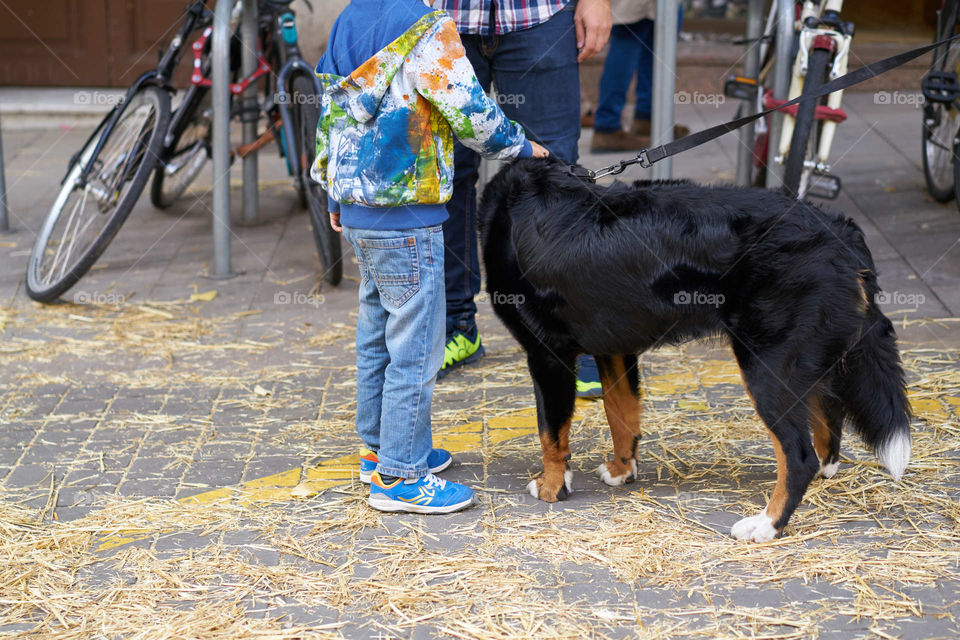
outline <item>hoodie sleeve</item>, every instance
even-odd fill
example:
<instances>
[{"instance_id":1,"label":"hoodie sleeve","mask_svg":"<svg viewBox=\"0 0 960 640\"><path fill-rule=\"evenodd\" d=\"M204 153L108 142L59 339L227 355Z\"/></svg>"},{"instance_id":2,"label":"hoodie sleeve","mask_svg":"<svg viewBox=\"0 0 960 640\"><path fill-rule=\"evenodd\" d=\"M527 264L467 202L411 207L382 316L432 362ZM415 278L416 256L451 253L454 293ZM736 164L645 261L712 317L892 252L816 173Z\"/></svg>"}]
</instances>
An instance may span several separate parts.
<instances>
[{"instance_id":1,"label":"hoodie sleeve","mask_svg":"<svg viewBox=\"0 0 960 640\"><path fill-rule=\"evenodd\" d=\"M529 156L532 150L521 126L508 119L498 105L486 95L477 78L460 40L454 21L448 17L443 17L420 40L411 52L416 90L437 109L448 122L455 136L466 146L485 156L500 159Z\"/></svg>"}]
</instances>

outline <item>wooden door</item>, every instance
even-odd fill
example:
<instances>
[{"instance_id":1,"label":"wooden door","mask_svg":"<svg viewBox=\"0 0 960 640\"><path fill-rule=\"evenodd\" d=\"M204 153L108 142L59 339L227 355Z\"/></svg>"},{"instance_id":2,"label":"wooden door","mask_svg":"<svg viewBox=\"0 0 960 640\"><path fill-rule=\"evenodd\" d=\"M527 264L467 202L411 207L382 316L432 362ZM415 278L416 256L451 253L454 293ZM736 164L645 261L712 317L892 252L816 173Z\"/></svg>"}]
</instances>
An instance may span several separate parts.
<instances>
[{"instance_id":1,"label":"wooden door","mask_svg":"<svg viewBox=\"0 0 960 640\"><path fill-rule=\"evenodd\" d=\"M5 0L0 6L0 84L31 85L89 85L102 86L109 84L108 54L106 46L106 0Z\"/></svg>"},{"instance_id":2,"label":"wooden door","mask_svg":"<svg viewBox=\"0 0 960 640\"><path fill-rule=\"evenodd\" d=\"M168 44L177 28L189 0L4 0L0 5L0 85L128 86L143 72L156 66L158 59L157 52ZM184 53L186 66L192 54L188 47ZM187 73L179 73L178 78L187 78Z\"/></svg>"}]
</instances>

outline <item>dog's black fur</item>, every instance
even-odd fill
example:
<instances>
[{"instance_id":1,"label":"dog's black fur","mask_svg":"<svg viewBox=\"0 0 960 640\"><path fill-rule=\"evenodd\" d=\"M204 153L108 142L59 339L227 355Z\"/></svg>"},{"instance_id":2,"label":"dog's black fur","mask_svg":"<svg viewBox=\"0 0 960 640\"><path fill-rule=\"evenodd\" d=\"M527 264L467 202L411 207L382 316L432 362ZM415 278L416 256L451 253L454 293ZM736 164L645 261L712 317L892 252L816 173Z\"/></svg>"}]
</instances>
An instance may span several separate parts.
<instances>
[{"instance_id":1,"label":"dog's black fur","mask_svg":"<svg viewBox=\"0 0 960 640\"><path fill-rule=\"evenodd\" d=\"M767 507L774 527L781 532L808 485L822 467L837 462L842 422L848 418L867 444L875 449L897 478L907 462L896 451L884 453L895 442L909 454L909 409L893 326L874 302L878 287L874 265L860 228L850 219L773 191L729 186L701 186L684 181L591 184L569 174L565 165L554 159L522 159L505 166L486 187L478 210L488 289L497 314L526 351L535 389L546 473L535 492L545 500L564 499L568 488L557 477L556 456L569 457L564 441L575 398L574 366L579 353L597 355L608 403L621 378L638 397L637 354L660 345L715 335L728 337L757 410L782 453L783 503ZM630 482L628 455L635 454L637 432L632 449L608 464L608 473ZM824 422L821 450L815 451L810 434L816 412ZM607 418L629 422L630 416L612 415ZM616 451L618 435L611 419ZM622 407L630 399L617 395Z\"/></svg>"}]
</instances>

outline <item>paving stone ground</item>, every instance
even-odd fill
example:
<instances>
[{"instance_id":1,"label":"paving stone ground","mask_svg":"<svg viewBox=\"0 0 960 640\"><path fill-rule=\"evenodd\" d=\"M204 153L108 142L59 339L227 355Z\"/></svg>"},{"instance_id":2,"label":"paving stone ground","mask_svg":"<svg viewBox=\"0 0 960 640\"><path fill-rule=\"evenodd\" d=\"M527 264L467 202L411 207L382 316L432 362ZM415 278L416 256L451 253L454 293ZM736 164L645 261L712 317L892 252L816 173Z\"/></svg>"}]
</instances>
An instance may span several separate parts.
<instances>
[{"instance_id":1,"label":"paving stone ground","mask_svg":"<svg viewBox=\"0 0 960 640\"><path fill-rule=\"evenodd\" d=\"M33 238L68 158L91 130L84 127L21 128L5 119L3 132L13 233L0 238L0 425L0 558L0 634L15 637L273 637L432 638L584 637L953 638L960 634L960 510L960 374L960 215L955 204L936 204L925 194L920 164L920 113L912 104L876 104L872 94L851 94L843 100L851 118L838 128L834 167L845 187L835 204L863 226L885 289L918 302L917 306L885 305L898 324L917 420L917 462L897 488L851 434L839 476L815 484L782 540L758 547L730 540L729 526L760 508L773 483L774 456L723 344L700 344L644 356L646 424L637 483L611 490L592 475L610 448L600 402L580 404L574 435L575 492L567 502L547 506L527 496L523 487L540 468L530 385L521 353L482 299L480 320L488 354L479 366L453 374L437 385L434 415L437 443L455 450L457 463L443 476L478 488L479 504L464 513L441 517L382 516L370 510L355 476L357 444L352 424L356 265L349 260L341 287L319 286L309 224L271 151L261 155L260 221L233 229L235 279L206 279L211 256L209 174L170 212L156 212L144 197L95 269L55 305L32 304L23 292L23 273ZM732 179L737 140L729 136L675 159L675 174L706 182ZM731 118L734 105L678 105L678 120L696 129ZM617 156L589 154L588 131L581 144L583 164L599 167ZM213 291L215 300L190 301L191 294ZM237 188L232 199L236 220L241 207Z\"/></svg>"}]
</instances>

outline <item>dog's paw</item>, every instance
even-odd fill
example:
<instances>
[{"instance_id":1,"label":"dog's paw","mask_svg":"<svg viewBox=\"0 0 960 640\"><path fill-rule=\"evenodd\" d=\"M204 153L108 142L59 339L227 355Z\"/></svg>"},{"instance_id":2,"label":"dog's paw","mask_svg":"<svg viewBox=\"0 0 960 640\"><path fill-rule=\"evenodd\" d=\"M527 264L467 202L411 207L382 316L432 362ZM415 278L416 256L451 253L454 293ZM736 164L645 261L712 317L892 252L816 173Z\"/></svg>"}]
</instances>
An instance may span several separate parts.
<instances>
[{"instance_id":1,"label":"dog's paw","mask_svg":"<svg viewBox=\"0 0 960 640\"><path fill-rule=\"evenodd\" d=\"M600 479L606 484L610 486L619 486L635 481L637 474L637 463L635 459L630 461L630 465L618 465L622 469L618 475L616 468L612 473L610 467L615 464L613 461L605 462L598 467L597 472Z\"/></svg>"},{"instance_id":2,"label":"dog's paw","mask_svg":"<svg viewBox=\"0 0 960 640\"><path fill-rule=\"evenodd\" d=\"M826 479L832 478L837 472L839 467L839 461L835 461L835 462L827 464L822 464L817 475Z\"/></svg>"},{"instance_id":3,"label":"dog's paw","mask_svg":"<svg viewBox=\"0 0 960 640\"><path fill-rule=\"evenodd\" d=\"M772 519L767 516L764 509L760 514L742 519L733 525L731 532L732 536L741 540L749 540L755 542L765 542L770 541L777 537L778 531L774 528Z\"/></svg>"},{"instance_id":4,"label":"dog's paw","mask_svg":"<svg viewBox=\"0 0 960 640\"><path fill-rule=\"evenodd\" d=\"M572 471L566 470L563 477L563 484L555 488L550 487L546 480L545 476L530 481L527 486L527 491L535 498L548 502L554 502L566 499L569 495L573 493L572 484Z\"/></svg>"}]
</instances>

